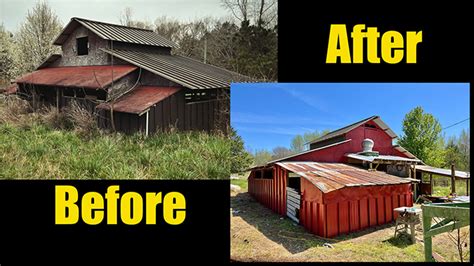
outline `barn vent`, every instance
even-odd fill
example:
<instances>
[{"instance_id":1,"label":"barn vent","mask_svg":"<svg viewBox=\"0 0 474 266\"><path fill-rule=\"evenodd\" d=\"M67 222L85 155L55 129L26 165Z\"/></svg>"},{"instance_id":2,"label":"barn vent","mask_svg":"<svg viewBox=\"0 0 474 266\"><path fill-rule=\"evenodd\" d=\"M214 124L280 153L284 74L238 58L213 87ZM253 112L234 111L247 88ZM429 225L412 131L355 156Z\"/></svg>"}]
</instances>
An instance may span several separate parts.
<instances>
[{"instance_id":1,"label":"barn vent","mask_svg":"<svg viewBox=\"0 0 474 266\"><path fill-rule=\"evenodd\" d=\"M372 139L367 138L363 140L361 144L363 150L357 154L372 156L378 156L380 152L374 151L373 152L374 142Z\"/></svg>"}]
</instances>

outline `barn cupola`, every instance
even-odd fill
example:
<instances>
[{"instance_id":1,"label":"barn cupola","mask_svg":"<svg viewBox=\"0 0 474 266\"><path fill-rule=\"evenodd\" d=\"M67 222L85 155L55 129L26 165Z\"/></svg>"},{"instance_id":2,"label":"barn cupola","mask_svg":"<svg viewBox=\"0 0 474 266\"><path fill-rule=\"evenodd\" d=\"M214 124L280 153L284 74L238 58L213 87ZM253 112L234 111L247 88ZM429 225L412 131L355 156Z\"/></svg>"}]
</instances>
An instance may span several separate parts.
<instances>
[{"instance_id":1,"label":"barn cupola","mask_svg":"<svg viewBox=\"0 0 474 266\"><path fill-rule=\"evenodd\" d=\"M374 143L375 142L371 139L367 138L363 140L361 144L363 150L362 151L357 153L357 154L369 156L378 156L379 154L379 152L377 151L373 151Z\"/></svg>"}]
</instances>

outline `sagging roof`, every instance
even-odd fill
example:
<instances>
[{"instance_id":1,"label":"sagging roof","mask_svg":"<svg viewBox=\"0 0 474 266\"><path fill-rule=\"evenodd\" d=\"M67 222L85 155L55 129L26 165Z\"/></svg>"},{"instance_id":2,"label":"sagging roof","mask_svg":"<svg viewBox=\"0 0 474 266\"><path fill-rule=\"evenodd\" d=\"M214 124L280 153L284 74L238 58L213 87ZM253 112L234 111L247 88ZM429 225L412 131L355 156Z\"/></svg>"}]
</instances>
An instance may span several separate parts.
<instances>
[{"instance_id":1,"label":"sagging roof","mask_svg":"<svg viewBox=\"0 0 474 266\"><path fill-rule=\"evenodd\" d=\"M389 155L385 155L371 156L353 153L348 153L350 154L345 154L346 157L362 161L371 162L376 162L374 163L381 162L406 162L417 163L421 163L422 161L416 158L408 158L397 156Z\"/></svg>"},{"instance_id":2,"label":"sagging roof","mask_svg":"<svg viewBox=\"0 0 474 266\"><path fill-rule=\"evenodd\" d=\"M451 170L449 169L438 168L426 165L416 165L415 167L416 171L419 171L427 173L439 175L449 177L451 176ZM468 172L455 170L455 177L461 179L470 179L470 173Z\"/></svg>"},{"instance_id":3,"label":"sagging roof","mask_svg":"<svg viewBox=\"0 0 474 266\"><path fill-rule=\"evenodd\" d=\"M190 89L205 89L226 88L230 87L230 82L247 81L251 80L250 78L228 70L200 62L196 60L182 56L131 50L114 50L101 48L103 51L134 65L138 66L149 71Z\"/></svg>"},{"instance_id":4,"label":"sagging roof","mask_svg":"<svg viewBox=\"0 0 474 266\"><path fill-rule=\"evenodd\" d=\"M308 180L324 193L326 193L346 187L373 186L382 185L393 185L410 183L410 180L391 175L384 172L374 171L370 171L353 166L341 163L328 163L306 162L280 162L276 164Z\"/></svg>"},{"instance_id":5,"label":"sagging roof","mask_svg":"<svg viewBox=\"0 0 474 266\"><path fill-rule=\"evenodd\" d=\"M379 116L372 116L370 117L362 120L349 125L344 127L330 132L324 135L319 138L314 140L307 143L305 144L311 144L320 142L329 139L339 136L343 135L360 126L370 121L373 121L393 139L397 138L397 135L381 120Z\"/></svg>"},{"instance_id":6,"label":"sagging roof","mask_svg":"<svg viewBox=\"0 0 474 266\"><path fill-rule=\"evenodd\" d=\"M14 83L5 88L3 93L7 95L16 93L18 91L18 87L16 83Z\"/></svg>"},{"instance_id":7,"label":"sagging roof","mask_svg":"<svg viewBox=\"0 0 474 266\"><path fill-rule=\"evenodd\" d=\"M113 110L119 112L129 113L136 114L141 114L147 110L152 106L157 103L174 94L180 90L180 88L166 87L145 86L141 86L134 89L117 100L113 105ZM109 110L111 107L111 103L101 103L95 108Z\"/></svg>"},{"instance_id":8,"label":"sagging roof","mask_svg":"<svg viewBox=\"0 0 474 266\"><path fill-rule=\"evenodd\" d=\"M14 82L19 83L25 83L29 84L50 86L69 87L93 89L104 88L113 82L127 75L137 69L137 66L125 65L117 65L115 66L89 66L67 67L57 67L40 69L27 74L21 77Z\"/></svg>"},{"instance_id":9,"label":"sagging roof","mask_svg":"<svg viewBox=\"0 0 474 266\"><path fill-rule=\"evenodd\" d=\"M36 70L44 68L55 62L57 60L61 58L62 56L59 54L52 54L41 63L36 69Z\"/></svg>"},{"instance_id":10,"label":"sagging roof","mask_svg":"<svg viewBox=\"0 0 474 266\"><path fill-rule=\"evenodd\" d=\"M53 43L56 45L60 45L64 43L78 26L82 25L103 39L121 42L137 44L171 48L177 46L176 44L157 34L151 30L144 29L102 22L81 18L73 17Z\"/></svg>"}]
</instances>

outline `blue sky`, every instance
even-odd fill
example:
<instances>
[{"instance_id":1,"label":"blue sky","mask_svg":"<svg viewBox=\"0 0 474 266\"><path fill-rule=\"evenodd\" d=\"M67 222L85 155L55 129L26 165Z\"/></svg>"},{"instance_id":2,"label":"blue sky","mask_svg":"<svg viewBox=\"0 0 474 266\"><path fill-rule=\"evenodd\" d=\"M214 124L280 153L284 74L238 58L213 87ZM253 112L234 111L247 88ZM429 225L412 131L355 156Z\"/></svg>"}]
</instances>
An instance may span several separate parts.
<instances>
[{"instance_id":1,"label":"blue sky","mask_svg":"<svg viewBox=\"0 0 474 266\"><path fill-rule=\"evenodd\" d=\"M256 83L236 83L231 86L231 124L243 138L246 147L252 151L263 149L270 150L277 146L290 147L291 139L297 134L302 134L309 131L329 129L334 130L373 115L378 115L400 136L402 132L402 122L405 114L417 106L421 106L425 111L434 115L439 121L443 128L470 117L469 83ZM469 129L469 120L442 131L447 136L458 135L462 129Z\"/></svg>"}]
</instances>

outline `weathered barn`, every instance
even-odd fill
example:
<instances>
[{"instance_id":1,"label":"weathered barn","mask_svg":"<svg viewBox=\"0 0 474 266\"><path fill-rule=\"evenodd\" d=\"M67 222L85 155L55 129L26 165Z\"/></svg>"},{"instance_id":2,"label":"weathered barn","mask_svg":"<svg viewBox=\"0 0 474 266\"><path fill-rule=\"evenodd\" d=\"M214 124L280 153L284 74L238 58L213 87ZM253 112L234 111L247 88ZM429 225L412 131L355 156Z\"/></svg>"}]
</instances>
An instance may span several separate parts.
<instances>
[{"instance_id":1,"label":"weathered barn","mask_svg":"<svg viewBox=\"0 0 474 266\"><path fill-rule=\"evenodd\" d=\"M413 188L417 182L415 165L422 162L403 148L391 142L398 136L377 116L373 116L327 134L309 144L309 150L253 168L248 179L248 191L257 200L280 215L288 216L314 234L325 237L331 237L391 222L397 217L393 209L400 206L413 206Z\"/></svg>"},{"instance_id":2,"label":"weathered barn","mask_svg":"<svg viewBox=\"0 0 474 266\"><path fill-rule=\"evenodd\" d=\"M73 100L80 103L91 111L96 111L99 115L98 123L101 128L114 128L119 131L128 132L142 131L147 134L173 127L182 130L225 130L229 122L229 90L230 82L248 80L245 76L189 58L173 54L172 49L177 45L150 30L136 28L77 18L73 17L53 43L62 47L62 55L55 54L46 59L36 70L16 80L18 94L31 100L35 108L43 103L53 105L61 109Z\"/></svg>"}]
</instances>

